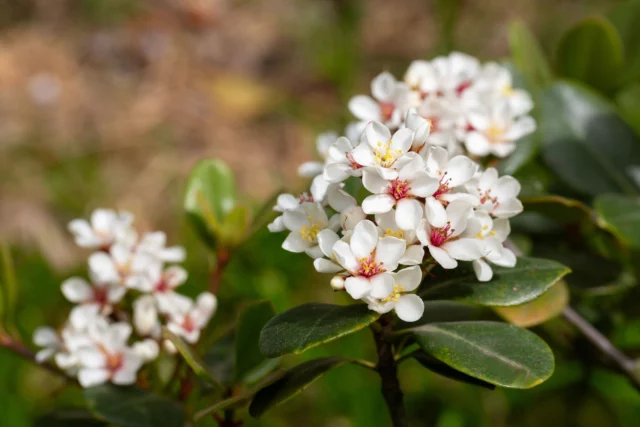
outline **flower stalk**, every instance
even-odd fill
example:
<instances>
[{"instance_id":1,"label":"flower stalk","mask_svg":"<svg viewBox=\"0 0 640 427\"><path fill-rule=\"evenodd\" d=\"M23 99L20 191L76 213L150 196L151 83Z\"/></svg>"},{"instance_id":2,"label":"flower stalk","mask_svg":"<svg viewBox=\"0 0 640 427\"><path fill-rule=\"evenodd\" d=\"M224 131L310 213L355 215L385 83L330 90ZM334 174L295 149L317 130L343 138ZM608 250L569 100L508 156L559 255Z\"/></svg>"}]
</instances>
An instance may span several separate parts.
<instances>
[{"instance_id":1,"label":"flower stalk","mask_svg":"<svg viewBox=\"0 0 640 427\"><path fill-rule=\"evenodd\" d=\"M408 425L403 400L403 395L397 375L397 365L394 356L391 338L392 328L391 319L388 314L382 316L378 321L376 327L372 327L378 358L377 371L381 378L382 385L381 389L383 397L388 408L393 427L405 427Z\"/></svg>"}]
</instances>

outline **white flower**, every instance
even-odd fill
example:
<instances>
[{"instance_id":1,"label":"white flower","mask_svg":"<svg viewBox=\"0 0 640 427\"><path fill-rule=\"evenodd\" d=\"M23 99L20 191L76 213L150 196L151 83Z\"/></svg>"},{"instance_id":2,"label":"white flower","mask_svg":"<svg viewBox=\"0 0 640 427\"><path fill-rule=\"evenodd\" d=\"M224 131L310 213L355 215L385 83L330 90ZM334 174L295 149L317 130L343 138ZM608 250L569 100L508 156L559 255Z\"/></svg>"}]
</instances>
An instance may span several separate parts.
<instances>
[{"instance_id":1,"label":"white flower","mask_svg":"<svg viewBox=\"0 0 640 427\"><path fill-rule=\"evenodd\" d=\"M285 193L279 195L273 210L277 212L284 212L298 208L302 203L314 201L312 196L306 193L301 194L298 198L291 194ZM284 223L284 219L282 215L279 215L267 226L270 232L279 232L284 231L287 229Z\"/></svg>"},{"instance_id":2,"label":"white flower","mask_svg":"<svg viewBox=\"0 0 640 427\"><path fill-rule=\"evenodd\" d=\"M188 307L180 308L171 313L166 327L173 333L183 338L189 343L196 343L199 339L201 330L205 327L216 310L217 302L215 296L206 292L198 296L196 302L189 305Z\"/></svg>"},{"instance_id":3,"label":"white flower","mask_svg":"<svg viewBox=\"0 0 640 427\"><path fill-rule=\"evenodd\" d=\"M473 261L473 267L479 281L489 281L493 276L493 272L488 262L505 267L511 267L515 266L516 258L512 251L504 247L503 243L507 238L510 232L510 225L508 219L497 219L493 220L487 212L481 211L475 211L468 221L463 237L475 237L483 253L483 257Z\"/></svg>"},{"instance_id":4,"label":"white flower","mask_svg":"<svg viewBox=\"0 0 640 427\"><path fill-rule=\"evenodd\" d=\"M484 156L491 154L503 158L512 153L516 147L515 142L522 137L535 131L536 124L533 118L529 116L517 117L507 100L503 99L490 106L482 108L477 108L469 113L468 119L472 129L466 136L464 143L467 150L473 155Z\"/></svg>"},{"instance_id":5,"label":"white flower","mask_svg":"<svg viewBox=\"0 0 640 427\"><path fill-rule=\"evenodd\" d=\"M373 98L363 95L359 95L352 98L349 102L349 108L352 114L360 120L366 122L375 121L384 122L388 127L397 128L400 124L404 116L409 94L409 90L405 84L398 82L389 72L384 72L374 78L371 84L371 90Z\"/></svg>"},{"instance_id":6,"label":"white flower","mask_svg":"<svg viewBox=\"0 0 640 427\"><path fill-rule=\"evenodd\" d=\"M341 239L336 232L326 229L320 232L317 237L319 246L324 256L315 259L313 264L317 272L324 273L335 273L345 270L339 263L337 258L333 252L333 246Z\"/></svg>"},{"instance_id":7,"label":"white flower","mask_svg":"<svg viewBox=\"0 0 640 427\"><path fill-rule=\"evenodd\" d=\"M320 203L303 203L299 208L284 212L283 217L284 226L291 232L281 246L286 250L295 253L305 252L314 259L323 256L318 246L317 235L322 230L329 227L329 221L326 212Z\"/></svg>"},{"instance_id":8,"label":"white flower","mask_svg":"<svg viewBox=\"0 0 640 427\"><path fill-rule=\"evenodd\" d=\"M429 176L438 179L438 186L436 191L425 200L426 216L432 226L440 228L444 227L447 218L445 211L444 204L448 203L454 200L463 199L469 203L473 204L478 203L474 196L464 192L457 191L473 177L477 169L477 165L472 160L465 156L460 155L449 159L447 151L440 147L429 147L426 165L426 170Z\"/></svg>"},{"instance_id":9,"label":"white flower","mask_svg":"<svg viewBox=\"0 0 640 427\"><path fill-rule=\"evenodd\" d=\"M437 57L430 62L435 69L440 93L447 95L460 95L469 88L477 76L480 69L480 64L478 59L469 55L459 52L453 52L446 56Z\"/></svg>"},{"instance_id":10,"label":"white flower","mask_svg":"<svg viewBox=\"0 0 640 427\"><path fill-rule=\"evenodd\" d=\"M407 128L399 129L392 137L388 128L380 122L371 122L366 127L361 144L352 151L352 157L361 166L373 168L385 179L394 179L398 177L398 167L402 166L403 162L396 162L400 159L410 150L413 140L413 131Z\"/></svg>"},{"instance_id":11,"label":"white flower","mask_svg":"<svg viewBox=\"0 0 640 427\"><path fill-rule=\"evenodd\" d=\"M425 246L427 246L432 257L445 269L452 269L457 267L457 260L468 261L472 261L480 258L483 254L481 249L474 238L462 237L460 236L466 229L468 218L472 210L472 206L466 202L461 200L453 200L447 207L445 212L447 221L444 226L436 227L431 224L425 219L422 220L417 230L417 235L421 243Z\"/></svg>"},{"instance_id":12,"label":"white flower","mask_svg":"<svg viewBox=\"0 0 640 427\"><path fill-rule=\"evenodd\" d=\"M93 345L84 347L78 351L78 359L81 367L78 373L78 380L83 387L90 387L110 381L118 385L127 385L135 383L137 372L143 364L143 359L126 344L132 332L131 325L120 322L103 327L97 326L90 329L90 334L94 341Z\"/></svg>"},{"instance_id":13,"label":"white flower","mask_svg":"<svg viewBox=\"0 0 640 427\"><path fill-rule=\"evenodd\" d=\"M91 286L86 280L79 277L73 277L66 280L62 283L61 288L63 294L67 300L75 304L90 305L95 305L99 307L100 311L106 314L110 313L113 305L117 304L127 292L127 288L121 285L110 282L103 282L98 279L95 274L91 274L94 279Z\"/></svg>"},{"instance_id":14,"label":"white flower","mask_svg":"<svg viewBox=\"0 0 640 427\"><path fill-rule=\"evenodd\" d=\"M184 248L179 246L166 247L166 234L161 231L144 233L138 244L135 251L138 253L147 255L153 258L158 262L183 262L186 256Z\"/></svg>"},{"instance_id":15,"label":"white flower","mask_svg":"<svg viewBox=\"0 0 640 427\"><path fill-rule=\"evenodd\" d=\"M102 283L122 284L128 287L134 286L140 279L140 275L144 274L149 266L155 262L150 255L143 252L134 251L134 248L118 243L111 245L108 253L102 252L96 252L89 257L89 268L95 281Z\"/></svg>"},{"instance_id":16,"label":"white flower","mask_svg":"<svg viewBox=\"0 0 640 427\"><path fill-rule=\"evenodd\" d=\"M343 181L351 176L362 176L362 165L358 164L354 158L352 153L356 146L352 144L351 140L345 137L340 137L336 142L331 145L328 151L327 160L323 174L323 178L328 182L333 183L338 183Z\"/></svg>"},{"instance_id":17,"label":"white flower","mask_svg":"<svg viewBox=\"0 0 640 427\"><path fill-rule=\"evenodd\" d=\"M96 209L92 214L90 223L83 219L76 219L70 222L68 226L69 231L74 235L76 244L82 247L99 249L107 249L116 239L121 238L130 232L130 227L133 221L133 215L125 211L117 212L106 209Z\"/></svg>"},{"instance_id":18,"label":"white flower","mask_svg":"<svg viewBox=\"0 0 640 427\"><path fill-rule=\"evenodd\" d=\"M479 209L484 210L494 217L499 218L510 218L522 212L523 208L521 201L517 197L521 191L521 186L518 180L507 175L498 178L498 171L494 168L488 168L477 177L468 182L466 185L468 192L475 195L479 198Z\"/></svg>"},{"instance_id":19,"label":"white flower","mask_svg":"<svg viewBox=\"0 0 640 427\"><path fill-rule=\"evenodd\" d=\"M353 229L357 223L366 218L366 215L361 207L357 205L357 202L355 198L336 186L334 186L329 191L327 195L328 202L330 207L339 213L339 222L343 231L348 231Z\"/></svg>"},{"instance_id":20,"label":"white flower","mask_svg":"<svg viewBox=\"0 0 640 427\"><path fill-rule=\"evenodd\" d=\"M369 295L375 298L383 298L389 295L393 289L393 278L390 273L396 269L406 247L405 241L394 237L387 237L379 238L377 228L371 221L365 220L357 224L348 243L340 240L333 245L333 253L338 261L351 276L346 279L345 286L348 293L355 299L359 299Z\"/></svg>"},{"instance_id":21,"label":"white flower","mask_svg":"<svg viewBox=\"0 0 640 427\"><path fill-rule=\"evenodd\" d=\"M330 131L319 134L316 140L317 151L320 157L323 161L322 162L312 161L303 163L298 169L298 174L303 177L314 177L323 173L324 163L327 157L329 148L338 138L338 133Z\"/></svg>"},{"instance_id":22,"label":"white flower","mask_svg":"<svg viewBox=\"0 0 640 427\"><path fill-rule=\"evenodd\" d=\"M50 359L64 347L61 339L57 332L52 327L37 327L33 334L33 342L38 346L43 348L35 354L35 359L37 363L41 363Z\"/></svg>"},{"instance_id":23,"label":"white flower","mask_svg":"<svg viewBox=\"0 0 640 427\"><path fill-rule=\"evenodd\" d=\"M406 127L414 132L414 135L411 150L419 154L426 143L431 131L432 125L431 121L424 118L418 114L415 108L413 108L408 111L405 122Z\"/></svg>"},{"instance_id":24,"label":"white flower","mask_svg":"<svg viewBox=\"0 0 640 427\"><path fill-rule=\"evenodd\" d=\"M403 255L399 260L399 264L404 265L418 265L422 263L424 256L424 250L417 237L414 229L403 230L397 225L395 212L391 211L386 213L376 215L375 219L380 231L381 236L388 237L396 237L405 240L406 244L406 249Z\"/></svg>"},{"instance_id":25,"label":"white flower","mask_svg":"<svg viewBox=\"0 0 640 427\"><path fill-rule=\"evenodd\" d=\"M181 267L177 266L171 266L163 270L162 264L153 264L147 268L145 274L139 277L132 286L141 291L147 293L151 293L155 299L161 312L167 312L171 306L176 305L185 304L185 300L189 300L188 298L175 292L175 289L186 281L187 277L187 271Z\"/></svg>"},{"instance_id":26,"label":"white flower","mask_svg":"<svg viewBox=\"0 0 640 427\"><path fill-rule=\"evenodd\" d=\"M161 327L158 318L158 313L156 299L151 295L143 295L134 301L133 306L133 324L137 333L141 336L149 336L158 337L160 334L160 329Z\"/></svg>"},{"instance_id":27,"label":"white flower","mask_svg":"<svg viewBox=\"0 0 640 427\"><path fill-rule=\"evenodd\" d=\"M151 339L146 339L146 340L134 343L132 347L133 352L145 362L149 362L154 360L158 357L159 351L159 347L157 342Z\"/></svg>"},{"instance_id":28,"label":"white flower","mask_svg":"<svg viewBox=\"0 0 640 427\"><path fill-rule=\"evenodd\" d=\"M388 212L396 205L395 220L401 229L407 230L416 228L424 212L423 205L415 198L422 198L430 196L438 189L439 183L438 179L430 177L425 170L424 159L415 153L410 153L407 157L408 161L399 169L397 178L390 180L384 179L376 171L365 170L363 174L363 184L365 188L374 194L364 199L362 206L363 211L367 214L380 214Z\"/></svg>"},{"instance_id":29,"label":"white flower","mask_svg":"<svg viewBox=\"0 0 640 427\"><path fill-rule=\"evenodd\" d=\"M413 266L399 271L392 274L394 281L394 287L392 292L389 296L379 299L368 297L364 299L370 309L380 313L386 313L394 309L400 319L407 322L414 322L420 319L424 312L424 303L418 295L408 293L418 288L422 279L422 273L419 266Z\"/></svg>"},{"instance_id":30,"label":"white flower","mask_svg":"<svg viewBox=\"0 0 640 427\"><path fill-rule=\"evenodd\" d=\"M506 99L512 112L516 116L520 116L529 113L533 107L533 101L530 94L527 91L513 88L512 76L510 71L506 68L494 62L489 62L484 65L469 91L464 94L472 97L481 98L478 102L495 102L501 99Z\"/></svg>"}]
</instances>

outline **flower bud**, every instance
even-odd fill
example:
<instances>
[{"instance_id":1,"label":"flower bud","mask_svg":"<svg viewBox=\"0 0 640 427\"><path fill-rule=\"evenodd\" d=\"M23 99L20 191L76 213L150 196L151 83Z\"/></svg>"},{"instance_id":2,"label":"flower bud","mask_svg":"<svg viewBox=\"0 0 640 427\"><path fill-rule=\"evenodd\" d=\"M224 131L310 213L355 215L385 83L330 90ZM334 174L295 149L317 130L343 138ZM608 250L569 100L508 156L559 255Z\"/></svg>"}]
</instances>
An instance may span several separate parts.
<instances>
[{"instance_id":1,"label":"flower bud","mask_svg":"<svg viewBox=\"0 0 640 427\"><path fill-rule=\"evenodd\" d=\"M331 288L335 291L340 291L344 290L345 286L345 281L343 277L341 276L334 276L330 282Z\"/></svg>"}]
</instances>

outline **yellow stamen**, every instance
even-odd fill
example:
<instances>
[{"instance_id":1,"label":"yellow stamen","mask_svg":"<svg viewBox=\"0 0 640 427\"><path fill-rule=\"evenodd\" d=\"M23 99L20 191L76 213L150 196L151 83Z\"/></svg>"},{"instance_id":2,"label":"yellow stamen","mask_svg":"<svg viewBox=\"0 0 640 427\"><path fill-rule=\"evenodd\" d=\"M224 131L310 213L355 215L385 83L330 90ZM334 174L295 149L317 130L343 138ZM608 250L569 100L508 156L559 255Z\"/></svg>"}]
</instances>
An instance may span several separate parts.
<instances>
[{"instance_id":1,"label":"yellow stamen","mask_svg":"<svg viewBox=\"0 0 640 427\"><path fill-rule=\"evenodd\" d=\"M504 96L510 96L514 95L515 92L511 85L507 84L502 88L502 91L501 91Z\"/></svg>"},{"instance_id":2,"label":"yellow stamen","mask_svg":"<svg viewBox=\"0 0 640 427\"><path fill-rule=\"evenodd\" d=\"M299 232L303 240L310 242L316 242L318 233L322 230L322 226L320 224L311 222L313 218L309 215L308 219L310 223L310 226L302 226Z\"/></svg>"},{"instance_id":3,"label":"yellow stamen","mask_svg":"<svg viewBox=\"0 0 640 427\"><path fill-rule=\"evenodd\" d=\"M403 230L399 230L395 231L389 228L388 227L385 231L384 237L396 237L402 239L404 238L404 234Z\"/></svg>"},{"instance_id":4,"label":"yellow stamen","mask_svg":"<svg viewBox=\"0 0 640 427\"><path fill-rule=\"evenodd\" d=\"M399 285L395 285L393 290L391 294L384 298L380 300L383 302L398 302L403 293L405 293L405 289L403 286Z\"/></svg>"}]
</instances>

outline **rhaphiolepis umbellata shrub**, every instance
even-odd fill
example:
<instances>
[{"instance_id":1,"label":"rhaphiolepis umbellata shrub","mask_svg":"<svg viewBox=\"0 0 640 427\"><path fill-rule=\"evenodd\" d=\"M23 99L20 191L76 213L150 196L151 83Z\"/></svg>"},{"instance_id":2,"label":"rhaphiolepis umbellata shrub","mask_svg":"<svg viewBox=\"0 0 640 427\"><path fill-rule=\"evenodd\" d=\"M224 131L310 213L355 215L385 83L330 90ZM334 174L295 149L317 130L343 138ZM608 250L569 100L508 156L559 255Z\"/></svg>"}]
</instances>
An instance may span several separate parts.
<instances>
[{"instance_id":1,"label":"rhaphiolepis umbellata shrub","mask_svg":"<svg viewBox=\"0 0 640 427\"><path fill-rule=\"evenodd\" d=\"M555 81L541 51L522 26L513 26L514 65L485 62L460 52L411 63L400 81L386 71L373 78L369 94L351 97L348 107L355 119L342 133L324 132L317 137L318 159L300 165L298 174L310 180L310 190L301 194L280 194L268 208L255 213L237 200L232 174L219 160L204 160L193 169L183 204L192 224L216 258L209 288L193 300L179 292L189 273L179 265L185 258L184 248L167 245L164 232L137 232L132 214L102 208L68 225L76 243L88 251L87 275L64 280L60 290L72 306L64 324L38 328L33 335L35 354L8 333L1 334L3 346L22 354L84 389L87 407L97 418L115 425L177 427L215 418L220 426L237 426L243 407L255 418L292 397L327 372L347 364L378 373L393 426L408 425L397 367L405 361L415 359L426 369L475 386L527 389L545 382L554 372L554 356L547 343L525 327L539 324L561 313L617 364L617 368L638 385L635 364L568 306L569 256L530 256L533 235L561 233L567 225L591 256L619 264L628 289L640 241L637 198L640 143L604 97L574 83ZM277 314L269 301L253 302L242 311L233 329L211 345L205 338L214 326L219 282L235 250L263 228L282 235L282 248L306 258L325 279L327 293L345 293L352 304L308 303ZM282 369L279 356L299 353L368 327L377 354L369 360L332 355ZM572 55L566 44L585 43L575 34L587 28L597 33L599 23L580 23L561 42L560 50ZM606 135L616 135L625 155L598 145ZM611 88L600 86L591 73L586 81L606 95ZM575 69L563 69L561 60L556 73L574 77ZM594 211L587 205L595 195ZM564 196L549 194L554 188Z\"/></svg>"}]
</instances>

